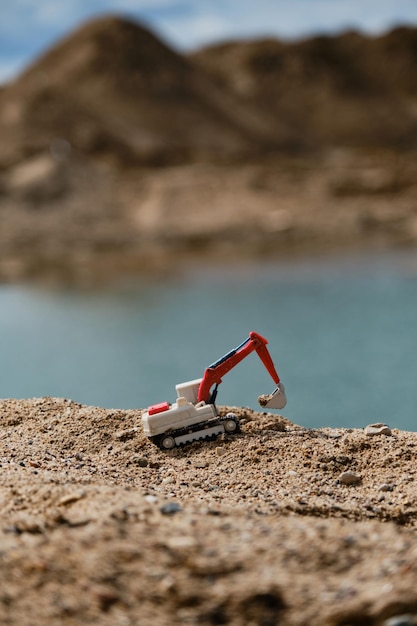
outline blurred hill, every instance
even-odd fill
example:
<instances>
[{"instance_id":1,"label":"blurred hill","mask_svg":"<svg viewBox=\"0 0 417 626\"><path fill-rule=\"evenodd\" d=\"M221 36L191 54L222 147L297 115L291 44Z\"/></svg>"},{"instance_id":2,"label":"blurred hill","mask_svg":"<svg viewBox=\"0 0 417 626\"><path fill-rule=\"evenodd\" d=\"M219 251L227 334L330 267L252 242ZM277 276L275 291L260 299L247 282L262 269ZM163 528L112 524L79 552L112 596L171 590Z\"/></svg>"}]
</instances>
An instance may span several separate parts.
<instances>
[{"instance_id":1,"label":"blurred hill","mask_svg":"<svg viewBox=\"0 0 417 626\"><path fill-rule=\"evenodd\" d=\"M49 148L56 137L64 138L76 150L89 157L108 158L121 164L137 164L158 165L212 157L223 159L239 157L269 144L269 128L250 108L242 105L230 89L226 91L201 68L190 60L173 51L140 25L117 18L103 18L86 25L53 48L33 65L15 82L7 87L1 97L1 133L8 138L0 147L0 162L5 166ZM283 138L276 133L273 141L282 142Z\"/></svg>"},{"instance_id":2,"label":"blurred hill","mask_svg":"<svg viewBox=\"0 0 417 626\"><path fill-rule=\"evenodd\" d=\"M172 259L190 251L220 255L257 254L300 247L350 244L369 240L410 242L417 238L415 155L417 147L417 29L400 28L375 39L352 33L288 43L272 40L227 43L209 47L187 56L177 53L141 25L115 17L103 17L81 27L42 56L17 79L0 90L0 277L11 280L51 273L69 278L75 276L169 265Z\"/></svg>"},{"instance_id":3,"label":"blurred hill","mask_svg":"<svg viewBox=\"0 0 417 626\"><path fill-rule=\"evenodd\" d=\"M320 148L332 146L379 147L401 149L417 146L417 29L399 28L383 36L374 39L352 32L333 37L320 37L295 43L284 43L272 40L248 42L228 43L201 50L192 57L202 68L220 79L225 88L230 89L240 100L255 109L269 124L272 137L277 131L277 125L285 121L286 127L292 130L294 136L303 137L310 146Z\"/></svg>"}]
</instances>

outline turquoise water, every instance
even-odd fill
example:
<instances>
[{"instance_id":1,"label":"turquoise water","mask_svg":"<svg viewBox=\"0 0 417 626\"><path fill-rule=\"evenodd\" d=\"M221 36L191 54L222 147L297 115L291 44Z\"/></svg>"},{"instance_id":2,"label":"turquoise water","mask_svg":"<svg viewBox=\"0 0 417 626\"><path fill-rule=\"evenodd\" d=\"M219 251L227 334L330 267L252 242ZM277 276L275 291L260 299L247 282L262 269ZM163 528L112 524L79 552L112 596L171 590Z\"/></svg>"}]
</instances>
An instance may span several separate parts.
<instances>
[{"instance_id":1,"label":"turquoise water","mask_svg":"<svg viewBox=\"0 0 417 626\"><path fill-rule=\"evenodd\" d=\"M175 384L203 376L204 368L243 341L252 329L269 339L270 351L287 391L288 404L282 413L296 423L307 426L362 426L375 421L387 422L393 427L417 431L417 251L325 259L310 259L222 268L197 268L173 279L152 283L143 282L101 291L50 290L23 286L0 286L0 396L22 398L46 395L71 398L79 402L111 408L135 408L161 401L175 399ZM224 378L219 390L218 403L258 408L257 395L272 391L275 386L256 355L252 354Z\"/></svg>"}]
</instances>

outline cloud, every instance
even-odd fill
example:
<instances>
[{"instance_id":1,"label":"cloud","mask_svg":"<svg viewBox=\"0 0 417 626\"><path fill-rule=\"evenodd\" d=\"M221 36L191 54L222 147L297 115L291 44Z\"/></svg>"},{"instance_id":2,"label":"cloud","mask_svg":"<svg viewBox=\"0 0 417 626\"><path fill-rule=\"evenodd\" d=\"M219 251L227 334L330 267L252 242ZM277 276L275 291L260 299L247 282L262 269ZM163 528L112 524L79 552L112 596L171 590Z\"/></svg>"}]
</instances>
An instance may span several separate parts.
<instances>
[{"instance_id":1,"label":"cloud","mask_svg":"<svg viewBox=\"0 0 417 626\"><path fill-rule=\"evenodd\" d=\"M339 31L346 28L353 27L369 32L381 32L400 22L409 22L417 24L417 2L413 0L349 0L349 2L340 2L336 0L269 0L257 0L256 9L252 0L225 0L221 2L203 2L200 17L212 16L213 12L222 18L222 30L233 36L255 36L259 34L269 34L281 37L297 37L313 33Z\"/></svg>"},{"instance_id":2,"label":"cloud","mask_svg":"<svg viewBox=\"0 0 417 626\"><path fill-rule=\"evenodd\" d=\"M257 0L256 7L253 0L198 0L200 2L168 0L150 0L136 3L142 7L141 13L157 26L158 31L165 35L171 42L182 48L192 48L222 39L237 38L251 38L261 36L275 36L281 38L297 38L319 33L329 33L353 28L370 33L380 33L400 23L417 23L417 2L413 0L349 0L349 2L340 2L336 0L269 0ZM134 5L133 0L118 0L121 5Z\"/></svg>"},{"instance_id":3,"label":"cloud","mask_svg":"<svg viewBox=\"0 0 417 626\"><path fill-rule=\"evenodd\" d=\"M13 79L18 73L24 64L24 58L16 58L16 59L0 61L0 85L5 83Z\"/></svg>"},{"instance_id":4,"label":"cloud","mask_svg":"<svg viewBox=\"0 0 417 626\"><path fill-rule=\"evenodd\" d=\"M187 49L197 47L229 36L231 31L229 22L220 16L212 15L195 15L168 21L168 20L161 19L159 23L159 31L174 45L180 48Z\"/></svg>"},{"instance_id":5,"label":"cloud","mask_svg":"<svg viewBox=\"0 0 417 626\"><path fill-rule=\"evenodd\" d=\"M219 40L268 36L283 38L294 38L307 36L317 33L330 33L352 28L375 34L385 31L395 25L407 23L417 25L417 0L351 0L344 2L337 0L256 0L184 0L87 0L3 0L1 9L0 34L0 77L11 76L34 57L80 23L96 15L109 12L126 14L145 22L172 45L184 49L196 48Z\"/></svg>"}]
</instances>

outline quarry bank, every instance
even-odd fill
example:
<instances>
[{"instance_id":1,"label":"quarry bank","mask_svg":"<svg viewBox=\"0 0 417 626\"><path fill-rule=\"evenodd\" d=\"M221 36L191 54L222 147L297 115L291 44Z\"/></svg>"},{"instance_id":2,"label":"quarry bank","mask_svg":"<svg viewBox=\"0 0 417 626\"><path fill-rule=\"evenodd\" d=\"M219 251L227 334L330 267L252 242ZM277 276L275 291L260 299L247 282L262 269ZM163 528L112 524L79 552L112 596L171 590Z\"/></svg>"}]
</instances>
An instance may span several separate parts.
<instances>
[{"instance_id":1,"label":"quarry bank","mask_svg":"<svg viewBox=\"0 0 417 626\"><path fill-rule=\"evenodd\" d=\"M223 261L341 249L416 245L416 194L415 37L415 29L397 29L376 39L353 33L289 43L268 40L223 44L183 56L140 25L117 18L101 18L75 30L36 60L18 78L0 89L0 129L3 139L0 149L0 278L5 281L45 279L89 284L136 272L166 271L183 260L214 259Z\"/></svg>"}]
</instances>

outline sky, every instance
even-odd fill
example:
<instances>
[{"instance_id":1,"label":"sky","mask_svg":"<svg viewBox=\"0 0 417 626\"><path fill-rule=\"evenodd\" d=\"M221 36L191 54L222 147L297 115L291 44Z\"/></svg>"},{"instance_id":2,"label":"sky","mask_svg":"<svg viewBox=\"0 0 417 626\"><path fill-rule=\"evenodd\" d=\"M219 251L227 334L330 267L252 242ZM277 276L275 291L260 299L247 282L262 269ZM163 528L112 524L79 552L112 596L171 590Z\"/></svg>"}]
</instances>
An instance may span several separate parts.
<instances>
[{"instance_id":1,"label":"sky","mask_svg":"<svg viewBox=\"0 0 417 626\"><path fill-rule=\"evenodd\" d=\"M333 34L349 29L377 35L399 25L417 25L417 0L0 0L0 83L10 80L64 35L76 28L88 19L108 13L131 17L145 24L169 44L179 50L191 50L209 44L230 39L250 39L267 36L288 40L306 37L317 34Z\"/></svg>"}]
</instances>

